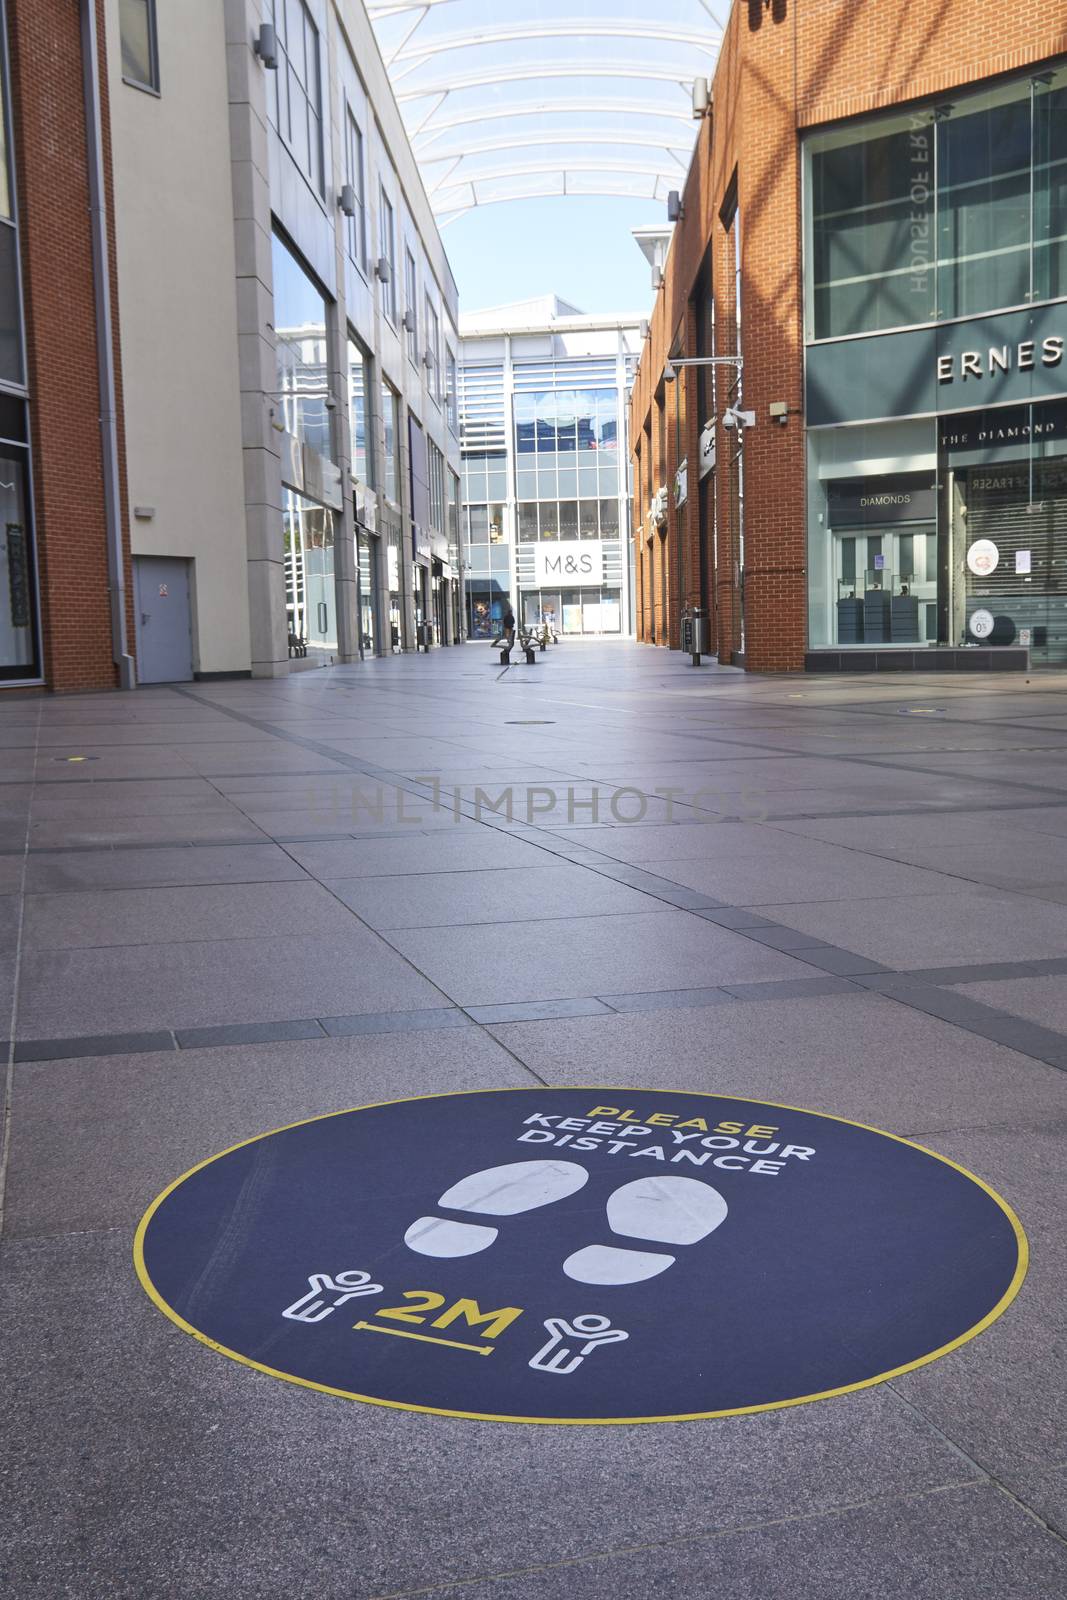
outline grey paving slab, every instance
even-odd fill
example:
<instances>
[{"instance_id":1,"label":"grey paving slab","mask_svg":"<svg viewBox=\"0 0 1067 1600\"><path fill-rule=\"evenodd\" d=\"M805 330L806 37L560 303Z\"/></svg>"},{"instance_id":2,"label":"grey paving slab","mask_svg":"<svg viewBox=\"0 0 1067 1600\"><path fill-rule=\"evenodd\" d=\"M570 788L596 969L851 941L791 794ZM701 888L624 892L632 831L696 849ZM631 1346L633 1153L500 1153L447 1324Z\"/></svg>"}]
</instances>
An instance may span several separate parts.
<instances>
[{"instance_id":1,"label":"grey paving slab","mask_svg":"<svg viewBox=\"0 0 1067 1600\"><path fill-rule=\"evenodd\" d=\"M3 1442L9 1492L0 1536L1 1572L20 1572L19 1600L84 1593L84 1574L115 1600L169 1600L175 1595L316 1594L331 1600L363 1600L585 1557L769 1521L814 1518L855 1503L858 1483L867 1502L964 1484L972 1476L966 1464L883 1388L799 1409L784 1427L781 1413L668 1428L522 1428L425 1416L340 1401L251 1372L189 1338L160 1315L132 1275L126 1227L115 1233L26 1241L5 1246L3 1326L11 1399Z\"/></svg>"},{"instance_id":2,"label":"grey paving slab","mask_svg":"<svg viewBox=\"0 0 1067 1600\"><path fill-rule=\"evenodd\" d=\"M1010 1483L1015 1475L1064 1464L1067 1432L1067 1365L1056 1356L1062 1350L1064 1301L1067 1296L1067 1220L1062 1177L1062 1117L1044 1126L1002 1126L936 1134L936 1147L987 1182L1014 1208L1030 1241L1030 1267L1016 1302L991 1328L957 1352L950 1362L939 1362L894 1381L902 1394L988 1471Z\"/></svg>"},{"instance_id":3,"label":"grey paving slab","mask_svg":"<svg viewBox=\"0 0 1067 1600\"><path fill-rule=\"evenodd\" d=\"M330 881L330 889L372 927L380 929L457 926L500 921L504 918L524 920L653 911L655 907L648 896L570 864L554 862L552 856L541 854L544 865L468 872L450 871L407 876Z\"/></svg>"},{"instance_id":4,"label":"grey paving slab","mask_svg":"<svg viewBox=\"0 0 1067 1600\"><path fill-rule=\"evenodd\" d=\"M155 845L206 844L264 840L264 833L235 807L221 804L217 809L194 812L171 812L157 816L102 816L77 820L52 818L31 822L29 837L31 848L77 847L92 848L126 844Z\"/></svg>"},{"instance_id":5,"label":"grey paving slab","mask_svg":"<svg viewBox=\"0 0 1067 1600\"><path fill-rule=\"evenodd\" d=\"M643 989L712 986L731 981L756 981L807 975L793 959L706 923L685 912L662 909L657 912L472 926L455 929L395 930L384 936L458 1003L465 1006L588 995L633 987Z\"/></svg>"},{"instance_id":6,"label":"grey paving slab","mask_svg":"<svg viewBox=\"0 0 1067 1600\"><path fill-rule=\"evenodd\" d=\"M538 867L554 864L554 858L530 844L484 825L467 824L445 831L439 830L431 836L415 832L411 836L378 840L362 839L293 845L288 852L310 874L328 884L357 877L409 876L427 873L489 871L509 868Z\"/></svg>"},{"instance_id":7,"label":"grey paving slab","mask_svg":"<svg viewBox=\"0 0 1067 1600\"><path fill-rule=\"evenodd\" d=\"M249 1024L222 1025L213 1027L179 1030L175 1036L178 1047L184 1050L223 1047L228 1045L269 1043L325 1038L326 1031L317 1019L298 1021Z\"/></svg>"},{"instance_id":8,"label":"grey paving slab","mask_svg":"<svg viewBox=\"0 0 1067 1600\"><path fill-rule=\"evenodd\" d=\"M21 969L18 1037L35 1038L131 1030L149 1026L186 1027L425 1007L444 1003L437 989L369 931L356 924L345 936L290 935L272 938L202 941L97 949L27 951Z\"/></svg>"},{"instance_id":9,"label":"grey paving slab","mask_svg":"<svg viewBox=\"0 0 1067 1600\"><path fill-rule=\"evenodd\" d=\"M562 1031L545 1022L493 1026L491 1032L552 1083L612 1084L742 1095L842 1116L900 1133L1021 1120L1029 1124L1060 1119L1067 1111L1067 1075L998 1044L875 995L847 995L715 1004L712 1008L646 1011L572 1022Z\"/></svg>"},{"instance_id":10,"label":"grey paving slab","mask_svg":"<svg viewBox=\"0 0 1067 1600\"><path fill-rule=\"evenodd\" d=\"M127 1240L144 1208L167 1184L197 1162L239 1141L302 1119L364 1104L422 1094L533 1084L536 1080L482 1029L438 1027L402 1038L387 1033L113 1056L85 1060L69 1058L17 1066L14 1091L18 1122L12 1136L4 1237L117 1227Z\"/></svg>"},{"instance_id":11,"label":"grey paving slab","mask_svg":"<svg viewBox=\"0 0 1067 1600\"><path fill-rule=\"evenodd\" d=\"M0 895L0 957L8 957L16 954L20 916L20 901L18 896L13 894Z\"/></svg>"},{"instance_id":12,"label":"grey paving slab","mask_svg":"<svg viewBox=\"0 0 1067 1600\"><path fill-rule=\"evenodd\" d=\"M24 855L19 852L8 855L0 855L0 894L6 895L20 892L22 887L24 868Z\"/></svg>"},{"instance_id":13,"label":"grey paving slab","mask_svg":"<svg viewBox=\"0 0 1067 1600\"><path fill-rule=\"evenodd\" d=\"M224 883L295 881L307 877L302 868L277 844L265 842L229 845L202 845L113 850L34 852L26 860L26 890L28 894L77 890Z\"/></svg>"},{"instance_id":14,"label":"grey paving slab","mask_svg":"<svg viewBox=\"0 0 1067 1600\"><path fill-rule=\"evenodd\" d=\"M760 907L767 916L894 967L909 968L927 965L993 960L1009 954L1014 960L1067 954L1067 907L994 890L970 890L947 896L895 896L870 901L854 899L810 904L767 904Z\"/></svg>"},{"instance_id":15,"label":"grey paving slab","mask_svg":"<svg viewBox=\"0 0 1067 1600\"><path fill-rule=\"evenodd\" d=\"M299 882L210 885L98 890L27 896L23 928L24 948L46 950L127 946L194 940L246 940L277 937L289 930L322 938L335 934L343 937L355 926L352 914L324 887L307 879Z\"/></svg>"},{"instance_id":16,"label":"grey paving slab","mask_svg":"<svg viewBox=\"0 0 1067 1600\"><path fill-rule=\"evenodd\" d=\"M640 1600L650 1595L689 1596L717 1595L732 1600L781 1591L783 1572L788 1572L789 1592L808 1600L842 1600L843 1596L907 1597L911 1600L973 1600L976 1595L996 1596L998 1600L1046 1600L1067 1582L1067 1549L992 1484L979 1482L925 1494L855 1504L831 1515L732 1529L710 1537L695 1535L612 1551L594 1547L586 1558L509 1572L458 1590L433 1586L421 1592L429 1597L460 1593L468 1600Z\"/></svg>"}]
</instances>

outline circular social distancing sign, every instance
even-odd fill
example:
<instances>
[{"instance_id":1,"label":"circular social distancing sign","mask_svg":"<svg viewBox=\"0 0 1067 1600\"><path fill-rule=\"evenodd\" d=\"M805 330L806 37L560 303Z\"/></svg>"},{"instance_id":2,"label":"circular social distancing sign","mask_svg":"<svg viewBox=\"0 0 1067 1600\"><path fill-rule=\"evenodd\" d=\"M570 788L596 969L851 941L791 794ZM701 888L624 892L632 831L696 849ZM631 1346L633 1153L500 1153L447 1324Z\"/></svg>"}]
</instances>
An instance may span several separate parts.
<instances>
[{"instance_id":1,"label":"circular social distancing sign","mask_svg":"<svg viewBox=\"0 0 1067 1600\"><path fill-rule=\"evenodd\" d=\"M946 1354L986 1328L1014 1298L1025 1272L1026 1239L1011 1209L982 1180L908 1140L830 1116L762 1102L686 1092L547 1088L450 1094L371 1105L265 1133L205 1161L174 1182L150 1207L138 1229L134 1257L145 1290L169 1317L212 1348L267 1373L340 1396L403 1408L512 1422L617 1423L721 1416L799 1404L877 1383Z\"/></svg>"}]
</instances>

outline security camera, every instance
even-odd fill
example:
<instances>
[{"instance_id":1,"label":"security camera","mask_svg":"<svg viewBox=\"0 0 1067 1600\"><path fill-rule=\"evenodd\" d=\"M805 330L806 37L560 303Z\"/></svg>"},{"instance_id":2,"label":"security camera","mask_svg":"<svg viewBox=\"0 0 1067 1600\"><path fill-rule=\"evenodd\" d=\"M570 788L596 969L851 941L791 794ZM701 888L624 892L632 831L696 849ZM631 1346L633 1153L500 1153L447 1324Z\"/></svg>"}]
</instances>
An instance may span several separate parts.
<instances>
[{"instance_id":1,"label":"security camera","mask_svg":"<svg viewBox=\"0 0 1067 1600\"><path fill-rule=\"evenodd\" d=\"M675 368L669 360L664 367L663 376L664 383L673 383L676 379L677 374Z\"/></svg>"},{"instance_id":2,"label":"security camera","mask_svg":"<svg viewBox=\"0 0 1067 1600\"><path fill-rule=\"evenodd\" d=\"M732 430L754 427L756 418L754 411L747 411L731 406L725 410L722 420L724 428Z\"/></svg>"}]
</instances>

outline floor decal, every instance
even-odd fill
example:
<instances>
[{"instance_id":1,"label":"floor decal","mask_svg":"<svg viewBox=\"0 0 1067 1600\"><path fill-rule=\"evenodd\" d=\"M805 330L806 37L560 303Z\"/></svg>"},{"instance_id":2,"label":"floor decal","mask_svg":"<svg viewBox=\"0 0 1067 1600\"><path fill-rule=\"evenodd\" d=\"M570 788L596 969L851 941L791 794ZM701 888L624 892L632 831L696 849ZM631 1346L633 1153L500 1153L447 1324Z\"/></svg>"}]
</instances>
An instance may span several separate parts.
<instances>
[{"instance_id":1,"label":"floor decal","mask_svg":"<svg viewBox=\"0 0 1067 1600\"><path fill-rule=\"evenodd\" d=\"M843 1119L764 1102L686 1092L552 1088L474 1092L388 1102L321 1117L259 1136L207 1160L174 1182L150 1207L138 1229L134 1257L142 1283L161 1311L212 1348L272 1375L348 1398L466 1417L517 1422L616 1423L713 1417L799 1404L874 1384L944 1355L988 1327L1018 1293L1026 1268L1026 1237L1010 1208L981 1179L915 1143Z\"/></svg>"}]
</instances>

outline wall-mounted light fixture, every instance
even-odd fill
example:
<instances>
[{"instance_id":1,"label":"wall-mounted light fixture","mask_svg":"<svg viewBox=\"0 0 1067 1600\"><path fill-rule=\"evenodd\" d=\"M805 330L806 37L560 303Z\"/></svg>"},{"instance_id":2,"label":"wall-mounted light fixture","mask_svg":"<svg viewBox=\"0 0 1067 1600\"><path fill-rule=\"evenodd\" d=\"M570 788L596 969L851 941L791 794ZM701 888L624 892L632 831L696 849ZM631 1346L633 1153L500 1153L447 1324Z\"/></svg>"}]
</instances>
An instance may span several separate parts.
<instances>
[{"instance_id":1,"label":"wall-mounted light fixture","mask_svg":"<svg viewBox=\"0 0 1067 1600\"><path fill-rule=\"evenodd\" d=\"M639 325L639 336L643 342L648 339L650 332L650 323L646 320L642 320Z\"/></svg>"},{"instance_id":2,"label":"wall-mounted light fixture","mask_svg":"<svg viewBox=\"0 0 1067 1600\"><path fill-rule=\"evenodd\" d=\"M409 307L404 313L402 320L402 326L405 331L414 333L416 331L416 327L414 311Z\"/></svg>"},{"instance_id":3,"label":"wall-mounted light fixture","mask_svg":"<svg viewBox=\"0 0 1067 1600\"><path fill-rule=\"evenodd\" d=\"M694 79L692 91L692 115L694 120L701 120L709 111L711 104L711 97L708 79L704 77L698 77Z\"/></svg>"},{"instance_id":4,"label":"wall-mounted light fixture","mask_svg":"<svg viewBox=\"0 0 1067 1600\"><path fill-rule=\"evenodd\" d=\"M276 30L272 24L264 23L260 26L253 46L254 52L260 59L264 67L269 70L277 70L278 63Z\"/></svg>"},{"instance_id":5,"label":"wall-mounted light fixture","mask_svg":"<svg viewBox=\"0 0 1067 1600\"><path fill-rule=\"evenodd\" d=\"M383 284L387 284L391 281L392 271L389 260L382 255L377 261L375 271L377 277Z\"/></svg>"},{"instance_id":6,"label":"wall-mounted light fixture","mask_svg":"<svg viewBox=\"0 0 1067 1600\"><path fill-rule=\"evenodd\" d=\"M339 208L345 216L351 218L356 214L357 204L356 194L353 185L346 183L342 188L338 200Z\"/></svg>"},{"instance_id":7,"label":"wall-mounted light fixture","mask_svg":"<svg viewBox=\"0 0 1067 1600\"><path fill-rule=\"evenodd\" d=\"M676 223L684 217L684 209L680 194L676 189L668 192L667 203L667 216L669 222Z\"/></svg>"}]
</instances>

